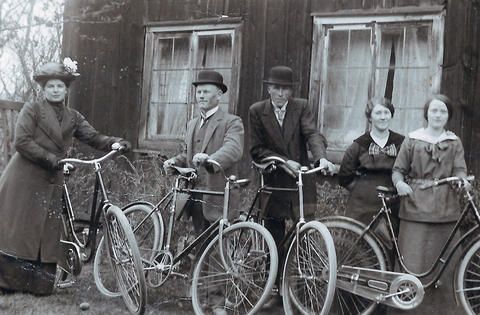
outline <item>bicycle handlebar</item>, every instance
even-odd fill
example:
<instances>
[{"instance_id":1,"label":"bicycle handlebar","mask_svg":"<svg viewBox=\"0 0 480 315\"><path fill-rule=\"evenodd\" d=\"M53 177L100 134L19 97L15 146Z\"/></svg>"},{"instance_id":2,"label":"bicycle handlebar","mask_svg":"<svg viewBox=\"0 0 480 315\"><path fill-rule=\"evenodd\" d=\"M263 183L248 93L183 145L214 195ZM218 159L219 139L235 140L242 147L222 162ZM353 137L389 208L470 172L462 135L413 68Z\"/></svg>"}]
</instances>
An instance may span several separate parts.
<instances>
[{"instance_id":1,"label":"bicycle handlebar","mask_svg":"<svg viewBox=\"0 0 480 315\"><path fill-rule=\"evenodd\" d=\"M420 185L420 189L425 189L431 187L437 186L450 182L455 181L459 181L464 179L456 176L452 176L454 177L449 177L442 179L438 180L434 180L431 182ZM467 181L471 181L474 180L474 176L472 175L466 178Z\"/></svg>"},{"instance_id":2,"label":"bicycle handlebar","mask_svg":"<svg viewBox=\"0 0 480 315\"><path fill-rule=\"evenodd\" d=\"M294 172L300 172L303 174L310 174L318 172L324 170L326 170L326 168L322 166L317 167L312 169L308 169L308 167L304 166L302 166L299 171L291 170ZM271 157L267 157L261 160L261 163L278 162L279 162L287 166L288 168L287 160L286 162L283 158L276 156L269 156Z\"/></svg>"},{"instance_id":3,"label":"bicycle handlebar","mask_svg":"<svg viewBox=\"0 0 480 315\"><path fill-rule=\"evenodd\" d=\"M87 164L89 165L99 163L107 159L111 156L120 151L120 150L124 148L121 146L116 149L113 149L109 152L103 156L99 158L90 160L83 160L75 158L66 158L59 161L59 163L70 163Z\"/></svg>"}]
</instances>

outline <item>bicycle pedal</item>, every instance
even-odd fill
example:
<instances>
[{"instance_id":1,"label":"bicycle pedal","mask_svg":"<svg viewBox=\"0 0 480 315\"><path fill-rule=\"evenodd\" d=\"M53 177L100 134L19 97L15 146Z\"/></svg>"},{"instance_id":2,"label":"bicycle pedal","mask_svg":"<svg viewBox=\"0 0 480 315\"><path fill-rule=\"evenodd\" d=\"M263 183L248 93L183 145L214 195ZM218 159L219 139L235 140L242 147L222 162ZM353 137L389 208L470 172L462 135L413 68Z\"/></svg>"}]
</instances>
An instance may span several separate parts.
<instances>
[{"instance_id":1,"label":"bicycle pedal","mask_svg":"<svg viewBox=\"0 0 480 315\"><path fill-rule=\"evenodd\" d=\"M56 287L63 289L66 288L72 287L73 285L76 281L75 279L72 279L68 280L63 280L56 283Z\"/></svg>"},{"instance_id":2,"label":"bicycle pedal","mask_svg":"<svg viewBox=\"0 0 480 315\"><path fill-rule=\"evenodd\" d=\"M178 276L184 279L188 279L188 275L186 274L184 274L177 272L172 271L171 274L171 275L176 276Z\"/></svg>"}]
</instances>

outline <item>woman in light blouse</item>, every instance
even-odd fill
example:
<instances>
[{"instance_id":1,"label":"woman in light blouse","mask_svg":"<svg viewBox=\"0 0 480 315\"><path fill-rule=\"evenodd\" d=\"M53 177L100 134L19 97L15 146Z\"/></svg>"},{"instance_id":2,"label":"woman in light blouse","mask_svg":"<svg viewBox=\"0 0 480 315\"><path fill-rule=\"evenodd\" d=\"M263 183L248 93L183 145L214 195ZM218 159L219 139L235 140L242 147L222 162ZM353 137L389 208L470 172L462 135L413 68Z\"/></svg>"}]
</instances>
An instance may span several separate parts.
<instances>
[{"instance_id":1,"label":"woman in light blouse","mask_svg":"<svg viewBox=\"0 0 480 315\"><path fill-rule=\"evenodd\" d=\"M450 234L460 214L460 206L458 198L451 186L444 185L422 189L418 186L435 179L439 179L451 176L466 178L467 172L462 143L454 133L445 130L445 125L451 120L453 112L453 104L445 95L435 95L424 104L424 117L427 122L427 127L411 132L405 140L399 153L393 169L392 179L399 193L402 197L399 215L400 219L400 229L398 238L400 251L409 270L416 273L423 273L431 267L446 239ZM430 287L426 289L424 300L420 306L408 313L410 314L458 314L460 310L456 307L452 285L453 273L456 259L454 255L436 286ZM465 186L468 190L471 186L464 179ZM388 313L395 314L397 310Z\"/></svg>"}]
</instances>

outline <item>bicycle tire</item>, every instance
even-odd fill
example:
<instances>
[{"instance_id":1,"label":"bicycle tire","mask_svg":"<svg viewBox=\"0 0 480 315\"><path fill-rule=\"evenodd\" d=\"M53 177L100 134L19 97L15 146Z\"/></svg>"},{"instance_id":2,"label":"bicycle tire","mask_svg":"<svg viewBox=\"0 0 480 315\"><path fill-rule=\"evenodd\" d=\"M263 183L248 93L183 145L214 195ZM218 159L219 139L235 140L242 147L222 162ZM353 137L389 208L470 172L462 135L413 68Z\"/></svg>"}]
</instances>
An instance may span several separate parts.
<instances>
[{"instance_id":1,"label":"bicycle tire","mask_svg":"<svg viewBox=\"0 0 480 315\"><path fill-rule=\"evenodd\" d=\"M329 221L322 221L329 230L332 236L337 256L337 270L341 265L368 268L383 270L387 270L387 264L382 247L373 236L367 233L360 239L359 238L363 231L361 224L353 224L341 218L334 218ZM336 288L334 300L331 309L333 313L338 314L347 315L360 314L364 315L371 314L375 309L377 305L376 301L370 300L349 292Z\"/></svg>"},{"instance_id":2,"label":"bicycle tire","mask_svg":"<svg viewBox=\"0 0 480 315\"><path fill-rule=\"evenodd\" d=\"M271 293L275 280L278 268L278 253L273 238L265 228L257 223L247 222L233 224L222 232L222 241L225 260L231 269L226 271L219 257L219 234L212 240L201 255L194 269L192 284L192 302L195 313L200 315L213 314L216 308L227 309L235 314L255 314L260 309ZM216 284L211 284L213 279Z\"/></svg>"},{"instance_id":3,"label":"bicycle tire","mask_svg":"<svg viewBox=\"0 0 480 315\"><path fill-rule=\"evenodd\" d=\"M149 262L154 258L163 245L164 230L164 226L160 211L150 214L154 209L150 206L146 204L133 204L122 209L129 222L136 239L142 260ZM147 215L151 215L144 221L141 226L138 226Z\"/></svg>"},{"instance_id":4,"label":"bicycle tire","mask_svg":"<svg viewBox=\"0 0 480 315\"><path fill-rule=\"evenodd\" d=\"M467 315L480 314L480 289L479 285L480 281L480 242L478 238L471 246L466 249L460 261L458 262L455 275L454 286L457 300L462 305Z\"/></svg>"},{"instance_id":5,"label":"bicycle tire","mask_svg":"<svg viewBox=\"0 0 480 315\"><path fill-rule=\"evenodd\" d=\"M104 226L104 234L107 240L108 256L111 262L116 280L125 303L128 309L134 314L142 314L145 312L147 296L145 276L143 271L141 258L137 244L129 223L122 210L115 206L110 206L107 211Z\"/></svg>"},{"instance_id":6,"label":"bicycle tire","mask_svg":"<svg viewBox=\"0 0 480 315\"><path fill-rule=\"evenodd\" d=\"M94 267L93 271L95 284L98 290L104 295L108 297L117 297L121 296L120 290L119 290L116 279L113 275L114 272L111 263L106 245L105 239L106 238L102 237L98 245L94 261Z\"/></svg>"},{"instance_id":7,"label":"bicycle tire","mask_svg":"<svg viewBox=\"0 0 480 315\"><path fill-rule=\"evenodd\" d=\"M284 308L286 314L305 314L303 315L315 314L324 315L329 313L333 300L336 286L337 264L334 242L327 227L321 223L316 221L311 221L302 226L299 232L299 236L300 242L295 236L291 243L287 255L283 275L282 290L283 296L282 296Z\"/></svg>"},{"instance_id":8,"label":"bicycle tire","mask_svg":"<svg viewBox=\"0 0 480 315\"><path fill-rule=\"evenodd\" d=\"M157 212L151 215L142 225L144 228L137 229L134 233L140 253L141 258L143 263L151 261L156 255L163 242L163 234L164 230L163 221ZM113 270L107 257L108 254L106 250L104 239L102 237L97 249L94 262L94 277L95 283L99 291L106 296L111 297L116 297L121 295L115 281L112 277ZM132 204L124 208L123 211L133 231L142 220L153 211L152 207L147 204Z\"/></svg>"}]
</instances>

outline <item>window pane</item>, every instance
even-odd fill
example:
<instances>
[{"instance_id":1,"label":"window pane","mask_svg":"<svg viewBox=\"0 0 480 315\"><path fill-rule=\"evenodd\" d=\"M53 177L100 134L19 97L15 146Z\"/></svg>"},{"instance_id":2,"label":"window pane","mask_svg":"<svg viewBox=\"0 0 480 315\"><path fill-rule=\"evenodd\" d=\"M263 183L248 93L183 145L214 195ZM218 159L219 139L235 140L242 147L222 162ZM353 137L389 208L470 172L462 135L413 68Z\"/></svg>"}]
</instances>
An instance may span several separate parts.
<instances>
[{"instance_id":1,"label":"window pane","mask_svg":"<svg viewBox=\"0 0 480 315\"><path fill-rule=\"evenodd\" d=\"M232 34L216 34L214 35L200 35L198 39L198 46L196 62L196 68L206 68L210 69L215 68L223 68L227 67L230 68L232 64Z\"/></svg>"},{"instance_id":2,"label":"window pane","mask_svg":"<svg viewBox=\"0 0 480 315\"><path fill-rule=\"evenodd\" d=\"M198 34L198 45L195 69L195 76L197 76L199 71L205 69L209 69L217 71L222 74L226 86L230 88L231 77L231 73L233 62L233 56L232 52L233 42L233 33L228 33L224 34ZM230 94L228 92L222 96L219 103L220 107L228 112L228 109L230 101ZM195 116L198 112L195 104ZM192 93L194 93L194 89L192 89Z\"/></svg>"},{"instance_id":3,"label":"window pane","mask_svg":"<svg viewBox=\"0 0 480 315\"><path fill-rule=\"evenodd\" d=\"M188 37L180 37L178 38L162 38L158 39L154 57L154 66L152 73L151 99L148 123L148 137L153 137L159 134L181 137L184 132L188 112L188 108L189 74L188 66L190 41Z\"/></svg>"},{"instance_id":4,"label":"window pane","mask_svg":"<svg viewBox=\"0 0 480 315\"><path fill-rule=\"evenodd\" d=\"M330 30L328 36L328 53L326 83L324 93L323 133L327 139L330 149L345 149L357 137L365 131L366 119L363 114L368 95L368 87L372 64L370 43L371 29L362 29L360 30Z\"/></svg>"}]
</instances>

